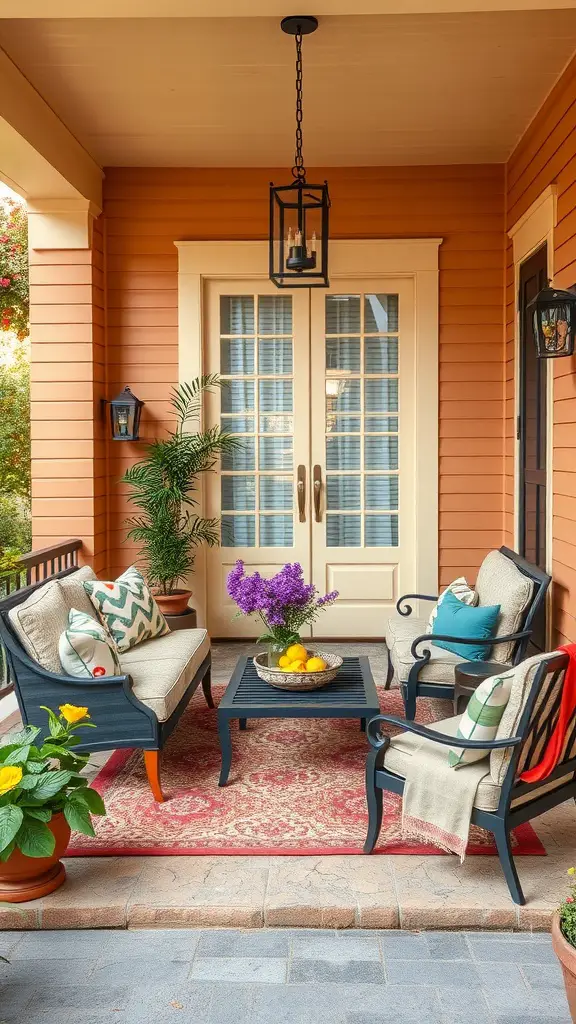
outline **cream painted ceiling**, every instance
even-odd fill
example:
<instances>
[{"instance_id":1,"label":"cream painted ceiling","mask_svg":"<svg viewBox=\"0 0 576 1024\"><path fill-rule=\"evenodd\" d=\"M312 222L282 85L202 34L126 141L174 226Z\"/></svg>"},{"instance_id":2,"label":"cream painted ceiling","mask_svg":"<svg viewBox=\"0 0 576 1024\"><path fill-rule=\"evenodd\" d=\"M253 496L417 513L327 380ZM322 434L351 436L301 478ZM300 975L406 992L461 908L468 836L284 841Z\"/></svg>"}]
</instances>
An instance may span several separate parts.
<instances>
[{"instance_id":1,"label":"cream painted ceiling","mask_svg":"<svg viewBox=\"0 0 576 1024\"><path fill-rule=\"evenodd\" d=\"M0 20L0 45L100 165L183 166L290 166L293 158L294 42L280 31L277 18L183 18ZM304 41L304 155L309 166L503 162L576 49L576 9L551 11L347 16L322 17L318 32Z\"/></svg>"}]
</instances>

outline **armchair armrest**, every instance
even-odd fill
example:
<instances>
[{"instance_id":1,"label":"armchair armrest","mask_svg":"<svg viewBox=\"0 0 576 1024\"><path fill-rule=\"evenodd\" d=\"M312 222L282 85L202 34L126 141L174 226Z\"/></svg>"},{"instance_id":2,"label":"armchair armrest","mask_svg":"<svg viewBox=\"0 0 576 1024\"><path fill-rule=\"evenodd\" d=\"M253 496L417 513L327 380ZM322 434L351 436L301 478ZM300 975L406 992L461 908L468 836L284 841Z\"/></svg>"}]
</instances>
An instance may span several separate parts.
<instances>
[{"instance_id":1,"label":"armchair armrest","mask_svg":"<svg viewBox=\"0 0 576 1024\"><path fill-rule=\"evenodd\" d=\"M533 630L526 630L517 633L499 637L483 638L465 638L456 636L441 634L425 634L415 638L411 646L411 651L412 657L418 660L424 659L428 662L430 655L430 650L424 650L418 655L417 648L419 644L426 642L433 644L437 640L457 643L467 645L483 645L489 648L495 645L520 640L531 636Z\"/></svg>"},{"instance_id":2,"label":"armchair armrest","mask_svg":"<svg viewBox=\"0 0 576 1024\"><path fill-rule=\"evenodd\" d=\"M406 594L399 598L396 604L396 609L399 614L406 617L410 615L413 610L411 605L407 604L405 608L402 607L403 603L408 600L423 600L436 602L438 599L438 595L410 594Z\"/></svg>"},{"instance_id":3,"label":"armchair armrest","mask_svg":"<svg viewBox=\"0 0 576 1024\"><path fill-rule=\"evenodd\" d=\"M472 740L440 733L425 726L390 715L379 715L374 717L368 722L366 732L371 746L378 749L388 745L391 737L385 736L380 736L377 727L380 722L384 722L438 743L449 746L456 746L466 749L476 749L487 750L500 749L518 745L523 741L521 736L510 737L496 740Z\"/></svg>"}]
</instances>

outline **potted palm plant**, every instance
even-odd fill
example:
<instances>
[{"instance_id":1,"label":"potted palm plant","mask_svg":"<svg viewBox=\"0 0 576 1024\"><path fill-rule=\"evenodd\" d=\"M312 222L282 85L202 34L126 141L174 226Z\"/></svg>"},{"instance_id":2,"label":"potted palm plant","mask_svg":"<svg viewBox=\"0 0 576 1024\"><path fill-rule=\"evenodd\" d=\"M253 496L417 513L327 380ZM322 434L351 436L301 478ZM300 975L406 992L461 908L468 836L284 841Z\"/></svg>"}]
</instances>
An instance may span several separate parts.
<instances>
[{"instance_id":1,"label":"potted palm plant","mask_svg":"<svg viewBox=\"0 0 576 1024\"><path fill-rule=\"evenodd\" d=\"M573 878L569 894L554 915L552 922L552 944L562 968L567 998L572 1019L576 1023L576 880L575 882L576 868L572 867L568 869L568 874Z\"/></svg>"},{"instance_id":2,"label":"potted palm plant","mask_svg":"<svg viewBox=\"0 0 576 1024\"><path fill-rule=\"evenodd\" d=\"M127 520L128 537L141 544L140 560L159 607L168 616L188 616L191 590L178 585L186 582L193 571L197 547L204 543L212 547L219 543L219 519L202 517L197 511L201 474L212 470L221 454L231 455L243 446L241 439L222 431L219 426L199 429L203 397L206 393L226 384L215 373L197 378L173 389L170 403L176 417L176 427L165 437L146 444L144 457L125 472L123 480L131 489L130 500L141 512Z\"/></svg>"}]
</instances>

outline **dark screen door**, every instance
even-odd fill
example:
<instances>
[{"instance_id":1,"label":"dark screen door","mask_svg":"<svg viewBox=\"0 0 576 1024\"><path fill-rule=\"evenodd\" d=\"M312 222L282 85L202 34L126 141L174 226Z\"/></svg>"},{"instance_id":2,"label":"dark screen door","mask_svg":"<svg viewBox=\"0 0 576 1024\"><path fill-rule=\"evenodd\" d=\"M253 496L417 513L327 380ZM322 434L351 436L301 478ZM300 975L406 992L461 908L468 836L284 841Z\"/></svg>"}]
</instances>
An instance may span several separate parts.
<instances>
[{"instance_id":1,"label":"dark screen door","mask_svg":"<svg viewBox=\"0 0 576 1024\"><path fill-rule=\"evenodd\" d=\"M526 306L547 283L547 249L545 245L521 265L519 293L520 329L519 402L518 437L520 442L519 463L519 553L543 570L547 569L547 493L547 360L537 358L532 319ZM546 646L546 624L544 611L534 632L532 645L542 652Z\"/></svg>"}]
</instances>

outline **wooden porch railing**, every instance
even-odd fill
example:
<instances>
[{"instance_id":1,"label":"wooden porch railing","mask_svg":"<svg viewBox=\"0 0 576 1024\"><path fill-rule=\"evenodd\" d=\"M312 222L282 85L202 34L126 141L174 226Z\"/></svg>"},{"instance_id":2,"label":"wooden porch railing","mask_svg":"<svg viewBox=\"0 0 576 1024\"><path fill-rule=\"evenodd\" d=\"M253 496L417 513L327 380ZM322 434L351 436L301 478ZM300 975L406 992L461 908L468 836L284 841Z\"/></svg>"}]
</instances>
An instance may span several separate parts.
<instances>
[{"instance_id":1,"label":"wooden porch railing","mask_svg":"<svg viewBox=\"0 0 576 1024\"><path fill-rule=\"evenodd\" d=\"M22 555L16 568L3 574L0 578L0 600L26 586L47 580L52 576L64 569L71 568L78 565L78 553L82 546L82 540L75 538L63 542L59 544L36 550ZM0 645L0 700L13 690L13 686L10 680L3 648Z\"/></svg>"}]
</instances>

